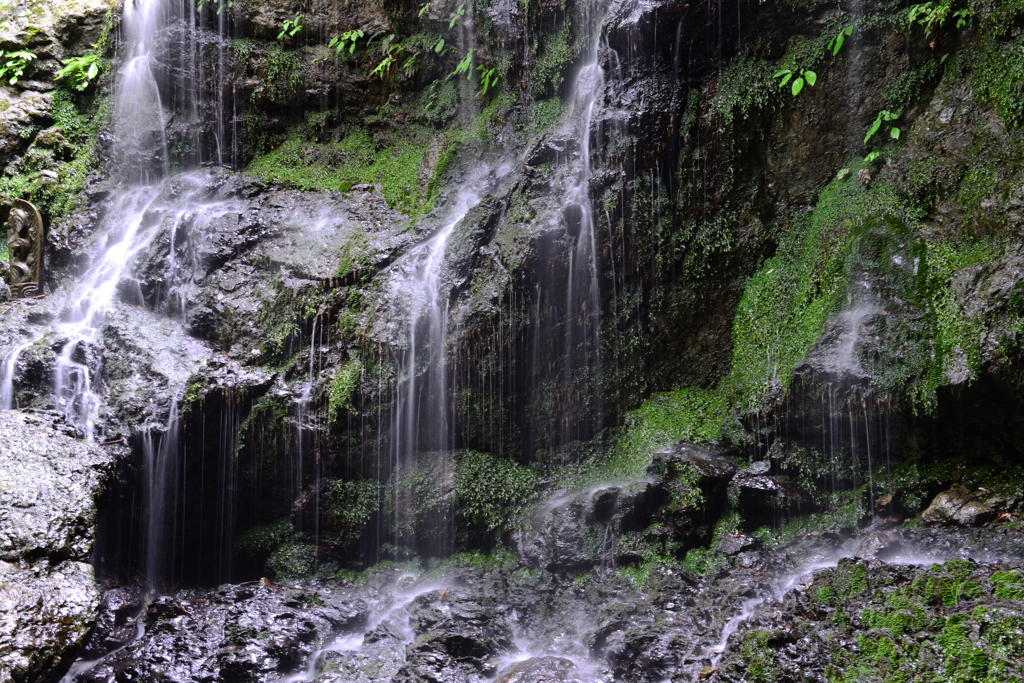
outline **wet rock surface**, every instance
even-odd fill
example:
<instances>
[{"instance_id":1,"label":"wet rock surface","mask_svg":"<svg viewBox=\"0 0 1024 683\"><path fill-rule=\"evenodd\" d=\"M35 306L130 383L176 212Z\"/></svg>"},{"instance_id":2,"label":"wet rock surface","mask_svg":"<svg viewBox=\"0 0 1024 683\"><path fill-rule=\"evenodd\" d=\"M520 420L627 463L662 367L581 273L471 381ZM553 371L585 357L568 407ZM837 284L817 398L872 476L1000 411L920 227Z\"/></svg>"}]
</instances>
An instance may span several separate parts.
<instances>
[{"instance_id":1,"label":"wet rock surface","mask_svg":"<svg viewBox=\"0 0 1024 683\"><path fill-rule=\"evenodd\" d=\"M131 638L93 666L86 664L74 677L78 681L162 680L185 682L199 680L278 681L283 674L298 670L331 635L358 628L367 619L367 606L360 600L319 591L314 588L292 588L256 582L248 585L229 585L210 591L180 591L154 599L134 618L121 620L142 632L138 639ZM102 642L116 646L119 638L113 633Z\"/></svg>"},{"instance_id":2,"label":"wet rock surface","mask_svg":"<svg viewBox=\"0 0 1024 683\"><path fill-rule=\"evenodd\" d=\"M81 443L57 415L0 411L0 681L44 681L76 651L97 618L101 595L88 561L93 543L97 513L97 502L118 455L123 455L122 448Z\"/></svg>"},{"instance_id":3,"label":"wet rock surface","mask_svg":"<svg viewBox=\"0 0 1024 683\"><path fill-rule=\"evenodd\" d=\"M124 452L115 448L82 443L75 438L74 431L53 414L4 411L0 413L0 559L8 562L33 561L45 558L56 563L63 559L88 561L94 535L97 512L97 502L117 456Z\"/></svg>"},{"instance_id":4,"label":"wet rock surface","mask_svg":"<svg viewBox=\"0 0 1024 683\"><path fill-rule=\"evenodd\" d=\"M639 580L620 569L555 575L508 556L501 564L471 565L425 572L383 568L367 571L360 585L334 578L287 586L265 582L174 592L142 606L137 594L112 591L87 651L92 656L113 649L97 663L77 669L75 681L165 680L256 681L305 680L327 683L502 681L506 683L716 681L761 680L829 680L855 670L862 681L881 671L957 672L966 653L984 654L989 670L1016 675L1024 646L1013 634L1024 617L1024 544L1012 528L902 530L904 549L885 560L852 558L859 539L844 541L832 534L809 533L794 541L746 552L757 558L752 568L732 559L699 576L672 562L655 562Z\"/></svg>"},{"instance_id":5,"label":"wet rock surface","mask_svg":"<svg viewBox=\"0 0 1024 683\"><path fill-rule=\"evenodd\" d=\"M989 496L986 491L973 492L967 488L961 486L939 493L920 517L923 521L930 524L956 524L966 526L978 526L993 519L996 512L984 502Z\"/></svg>"}]
</instances>

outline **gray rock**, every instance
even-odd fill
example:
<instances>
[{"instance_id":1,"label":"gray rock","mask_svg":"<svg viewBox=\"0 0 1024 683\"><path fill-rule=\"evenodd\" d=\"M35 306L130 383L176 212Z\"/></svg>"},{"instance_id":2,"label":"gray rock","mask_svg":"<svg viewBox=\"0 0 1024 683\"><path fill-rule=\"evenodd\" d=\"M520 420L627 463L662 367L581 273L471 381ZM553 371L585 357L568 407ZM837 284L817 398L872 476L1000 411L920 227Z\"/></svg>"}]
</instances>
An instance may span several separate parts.
<instances>
[{"instance_id":1,"label":"gray rock","mask_svg":"<svg viewBox=\"0 0 1024 683\"><path fill-rule=\"evenodd\" d=\"M902 544L898 533L892 532L879 531L870 534L863 539L857 547L855 555L862 558L873 558L884 559L898 552L902 549Z\"/></svg>"},{"instance_id":2,"label":"gray rock","mask_svg":"<svg viewBox=\"0 0 1024 683\"><path fill-rule=\"evenodd\" d=\"M76 440L59 419L49 414L2 411L0 415L0 559L11 562L44 558L86 561L91 550L97 513L96 501L112 468L117 452L112 448L86 444Z\"/></svg>"},{"instance_id":3,"label":"gray rock","mask_svg":"<svg viewBox=\"0 0 1024 683\"><path fill-rule=\"evenodd\" d=\"M992 520L995 516L995 511L981 501L988 496L984 493L972 492L965 487L960 486L939 493L933 500L928 508L922 513L921 517L924 522L930 524L954 524L964 526L978 526Z\"/></svg>"},{"instance_id":4,"label":"gray rock","mask_svg":"<svg viewBox=\"0 0 1024 683\"><path fill-rule=\"evenodd\" d=\"M0 561L0 683L39 681L47 680L83 641L97 617L100 604L100 594L95 582L92 567L80 562L66 561L53 568L27 569Z\"/></svg>"},{"instance_id":5,"label":"gray rock","mask_svg":"<svg viewBox=\"0 0 1024 683\"><path fill-rule=\"evenodd\" d=\"M718 542L716 548L719 552L730 556L737 555L744 551L758 548L760 545L760 541L746 534L738 533L736 534L726 534L721 537Z\"/></svg>"},{"instance_id":6,"label":"gray rock","mask_svg":"<svg viewBox=\"0 0 1024 683\"><path fill-rule=\"evenodd\" d=\"M688 467L692 467L705 481L728 481L736 472L736 466L732 461L724 457L719 450L712 446L704 446L680 441L667 450L657 453L652 464L649 469L649 473L671 476Z\"/></svg>"},{"instance_id":7,"label":"gray rock","mask_svg":"<svg viewBox=\"0 0 1024 683\"><path fill-rule=\"evenodd\" d=\"M571 660L552 656L532 658L513 664L498 673L497 683L560 683L566 681L579 681L578 668Z\"/></svg>"}]
</instances>

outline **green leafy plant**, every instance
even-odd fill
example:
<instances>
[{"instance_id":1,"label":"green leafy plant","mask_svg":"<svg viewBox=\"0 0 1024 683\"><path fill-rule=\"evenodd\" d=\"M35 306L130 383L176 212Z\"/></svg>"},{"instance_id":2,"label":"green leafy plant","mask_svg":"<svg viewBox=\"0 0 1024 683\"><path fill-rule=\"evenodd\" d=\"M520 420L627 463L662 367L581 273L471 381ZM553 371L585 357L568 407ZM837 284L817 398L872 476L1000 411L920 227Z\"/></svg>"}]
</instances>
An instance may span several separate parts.
<instances>
[{"instance_id":1,"label":"green leafy plant","mask_svg":"<svg viewBox=\"0 0 1024 683\"><path fill-rule=\"evenodd\" d=\"M465 73L467 74L467 78L471 78L472 74L470 70L472 59L472 50L470 50L449 75L448 78L457 77Z\"/></svg>"},{"instance_id":2,"label":"green leafy plant","mask_svg":"<svg viewBox=\"0 0 1024 683\"><path fill-rule=\"evenodd\" d=\"M834 37L830 40L827 47L831 52L833 56L836 56L844 44L846 38L852 35L852 26L848 26L843 29Z\"/></svg>"},{"instance_id":3,"label":"green leafy plant","mask_svg":"<svg viewBox=\"0 0 1024 683\"><path fill-rule=\"evenodd\" d=\"M496 68L488 69L482 65L481 65L476 68L480 73L481 85L480 96L485 96L489 89L493 88L499 79Z\"/></svg>"},{"instance_id":4,"label":"green leafy plant","mask_svg":"<svg viewBox=\"0 0 1024 683\"><path fill-rule=\"evenodd\" d=\"M233 0L218 0L217 15L220 15L224 8L233 9ZM211 0L198 0L197 10L202 11Z\"/></svg>"},{"instance_id":5,"label":"green leafy plant","mask_svg":"<svg viewBox=\"0 0 1024 683\"><path fill-rule=\"evenodd\" d=\"M445 46L445 38L440 38L433 44L432 48L435 53L442 54Z\"/></svg>"},{"instance_id":6,"label":"green leafy plant","mask_svg":"<svg viewBox=\"0 0 1024 683\"><path fill-rule=\"evenodd\" d=\"M810 70L802 70L796 71L789 69L783 69L774 74L773 78L780 78L779 88L781 88L787 85L792 79L791 90L793 96L797 96L802 90L805 84L809 85L813 87L816 82L816 73Z\"/></svg>"},{"instance_id":7,"label":"green leafy plant","mask_svg":"<svg viewBox=\"0 0 1024 683\"><path fill-rule=\"evenodd\" d=\"M421 7L417 15L418 18L421 18L424 13L429 9L430 5L429 1Z\"/></svg>"},{"instance_id":8,"label":"green leafy plant","mask_svg":"<svg viewBox=\"0 0 1024 683\"><path fill-rule=\"evenodd\" d=\"M465 15L465 3L462 3L457 9L453 15L450 20L449 27L449 31L453 28L460 18Z\"/></svg>"},{"instance_id":9,"label":"green leafy plant","mask_svg":"<svg viewBox=\"0 0 1024 683\"><path fill-rule=\"evenodd\" d=\"M294 19L285 21L282 30L277 37L277 40L281 40L286 36L293 36L304 28L301 23L302 13L297 13Z\"/></svg>"},{"instance_id":10,"label":"green leafy plant","mask_svg":"<svg viewBox=\"0 0 1024 683\"><path fill-rule=\"evenodd\" d=\"M338 55L347 49L349 54L353 54L356 47L357 41L365 35L363 31L358 29L353 29L332 38L328 46L335 48Z\"/></svg>"},{"instance_id":11,"label":"green leafy plant","mask_svg":"<svg viewBox=\"0 0 1024 683\"><path fill-rule=\"evenodd\" d=\"M19 79L23 74L25 69L30 62L36 59L36 55L30 51L26 50L11 51L7 52L0 50L0 79L7 79L11 85L16 84Z\"/></svg>"},{"instance_id":12,"label":"green leafy plant","mask_svg":"<svg viewBox=\"0 0 1024 683\"><path fill-rule=\"evenodd\" d=\"M99 74L99 56L93 53L79 57L75 57L64 61L65 66L55 75L56 79L65 82L68 86L83 92L88 86Z\"/></svg>"},{"instance_id":13,"label":"green leafy plant","mask_svg":"<svg viewBox=\"0 0 1024 683\"><path fill-rule=\"evenodd\" d=\"M908 9L907 18L909 26L919 25L923 27L926 37L930 37L941 29L950 17L956 18L956 29L962 29L973 14L973 10L969 7L953 11L954 0L940 0L936 2L927 2L914 5Z\"/></svg>"},{"instance_id":14,"label":"green leafy plant","mask_svg":"<svg viewBox=\"0 0 1024 683\"><path fill-rule=\"evenodd\" d=\"M878 115L873 123L869 128L864 139L865 144L874 136L885 122L893 121L899 118L899 113L890 112L886 110L882 110ZM900 136L900 129L894 126L890 126L890 138L898 140Z\"/></svg>"}]
</instances>

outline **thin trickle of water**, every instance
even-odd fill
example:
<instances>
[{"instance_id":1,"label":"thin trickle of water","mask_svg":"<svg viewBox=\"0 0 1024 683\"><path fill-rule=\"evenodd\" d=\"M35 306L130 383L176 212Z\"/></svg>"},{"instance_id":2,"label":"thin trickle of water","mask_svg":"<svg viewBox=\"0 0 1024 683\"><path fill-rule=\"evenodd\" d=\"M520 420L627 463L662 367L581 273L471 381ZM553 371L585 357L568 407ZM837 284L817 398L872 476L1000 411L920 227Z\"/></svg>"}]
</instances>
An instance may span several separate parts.
<instances>
[{"instance_id":1,"label":"thin trickle of water","mask_svg":"<svg viewBox=\"0 0 1024 683\"><path fill-rule=\"evenodd\" d=\"M166 429L159 435L150 430L143 434L143 446L146 546L145 570L146 588L150 596L154 595L170 577L166 576L173 543L176 535L173 526L178 517L176 508L180 474L180 462L178 412L178 402L176 398L172 403Z\"/></svg>"}]
</instances>

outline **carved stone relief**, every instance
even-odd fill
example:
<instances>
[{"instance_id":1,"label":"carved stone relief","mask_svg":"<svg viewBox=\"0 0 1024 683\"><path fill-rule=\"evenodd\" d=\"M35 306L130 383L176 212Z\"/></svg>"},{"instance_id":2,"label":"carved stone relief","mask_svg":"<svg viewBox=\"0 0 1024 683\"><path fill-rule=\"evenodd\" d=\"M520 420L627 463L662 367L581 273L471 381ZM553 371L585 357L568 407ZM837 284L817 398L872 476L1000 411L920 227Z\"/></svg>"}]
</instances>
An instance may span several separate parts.
<instances>
[{"instance_id":1,"label":"carved stone relief","mask_svg":"<svg viewBox=\"0 0 1024 683\"><path fill-rule=\"evenodd\" d=\"M34 205L24 200L18 199L12 204L6 225L10 266L10 290L12 298L22 298L42 293L44 225L40 212Z\"/></svg>"}]
</instances>

